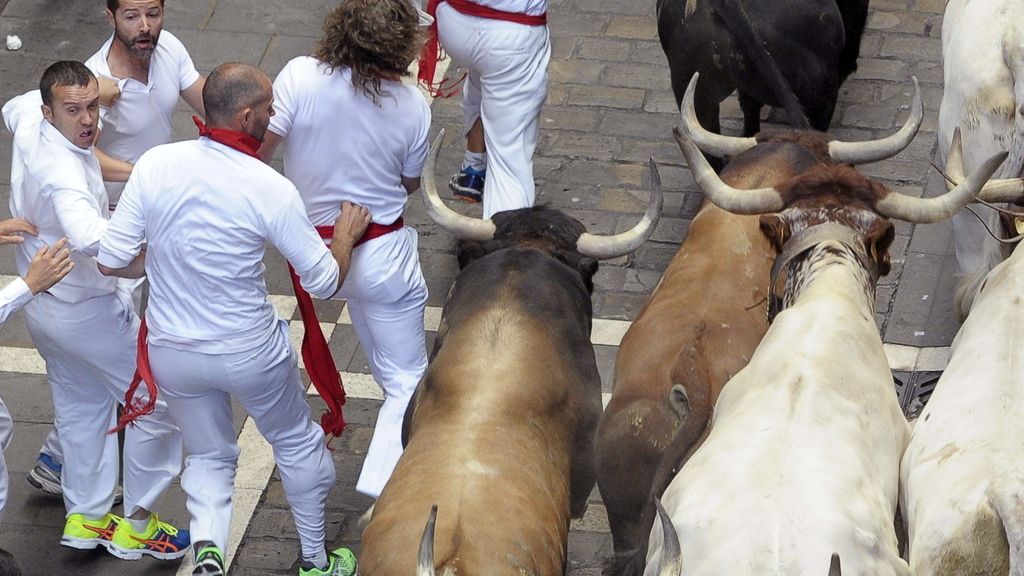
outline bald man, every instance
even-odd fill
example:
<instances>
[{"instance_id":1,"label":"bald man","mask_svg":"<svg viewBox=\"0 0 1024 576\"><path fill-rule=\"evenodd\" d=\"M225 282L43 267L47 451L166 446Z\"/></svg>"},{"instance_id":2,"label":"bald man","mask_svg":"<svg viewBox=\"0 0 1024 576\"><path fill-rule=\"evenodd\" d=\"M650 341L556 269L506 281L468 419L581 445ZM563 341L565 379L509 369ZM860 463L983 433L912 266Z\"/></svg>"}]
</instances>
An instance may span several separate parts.
<instances>
[{"instance_id":1,"label":"bald man","mask_svg":"<svg viewBox=\"0 0 1024 576\"><path fill-rule=\"evenodd\" d=\"M102 273L129 278L147 274L151 288L147 312L149 360L153 375L174 417L182 423L187 460L181 483L187 496L196 566L193 575L223 575L231 509L231 497L239 450L232 422L231 396L237 397L272 447L301 543L300 576L352 576L356 558L344 547L328 554L325 548L325 503L336 474L321 428L312 421L288 335L288 323L277 316L266 295L263 260L266 242L273 244L292 264L306 292L323 299L337 292L348 271L353 246L370 221L367 209L344 202L329 250L310 223L296 187L256 156L273 112L271 82L260 70L245 64L223 64L210 74L202 91L208 126L198 121L199 139L159 146L143 154L134 169L101 244L98 259ZM137 264L145 242L144 270Z\"/></svg>"}]
</instances>

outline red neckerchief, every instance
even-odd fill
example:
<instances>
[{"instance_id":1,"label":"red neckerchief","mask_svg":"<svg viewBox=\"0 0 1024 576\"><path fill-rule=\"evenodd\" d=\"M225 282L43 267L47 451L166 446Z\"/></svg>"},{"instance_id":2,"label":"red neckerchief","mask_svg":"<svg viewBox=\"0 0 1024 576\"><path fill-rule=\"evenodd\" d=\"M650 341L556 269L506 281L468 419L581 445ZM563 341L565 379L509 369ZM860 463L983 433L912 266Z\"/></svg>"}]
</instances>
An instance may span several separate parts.
<instances>
[{"instance_id":1,"label":"red neckerchief","mask_svg":"<svg viewBox=\"0 0 1024 576\"><path fill-rule=\"evenodd\" d=\"M228 129L218 128L210 128L203 123L201 119L194 115L192 117L193 121L199 130L200 137L207 137L212 140L261 160L258 151L262 143L251 135L243 132Z\"/></svg>"}]
</instances>

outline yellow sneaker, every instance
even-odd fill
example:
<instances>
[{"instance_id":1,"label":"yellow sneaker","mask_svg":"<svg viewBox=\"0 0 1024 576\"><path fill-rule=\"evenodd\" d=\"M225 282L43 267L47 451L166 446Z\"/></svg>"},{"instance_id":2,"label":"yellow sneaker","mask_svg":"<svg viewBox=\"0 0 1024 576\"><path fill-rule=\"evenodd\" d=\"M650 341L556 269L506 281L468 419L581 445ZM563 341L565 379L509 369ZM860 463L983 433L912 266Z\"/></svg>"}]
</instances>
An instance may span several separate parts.
<instances>
[{"instance_id":1,"label":"yellow sneaker","mask_svg":"<svg viewBox=\"0 0 1024 576\"><path fill-rule=\"evenodd\" d=\"M82 550L95 549L98 545L109 549L114 534L122 519L115 515L108 513L99 519L91 521L81 514L73 514L67 517L61 541L62 545Z\"/></svg>"},{"instance_id":2,"label":"yellow sneaker","mask_svg":"<svg viewBox=\"0 0 1024 576\"><path fill-rule=\"evenodd\" d=\"M190 544L190 538L187 530L181 530L169 524L160 521L157 515L153 513L145 530L137 533L133 528L130 521L124 519L118 524L107 550L116 557L127 560L136 560L141 559L143 555L149 555L157 559L168 560L181 558L188 552Z\"/></svg>"}]
</instances>

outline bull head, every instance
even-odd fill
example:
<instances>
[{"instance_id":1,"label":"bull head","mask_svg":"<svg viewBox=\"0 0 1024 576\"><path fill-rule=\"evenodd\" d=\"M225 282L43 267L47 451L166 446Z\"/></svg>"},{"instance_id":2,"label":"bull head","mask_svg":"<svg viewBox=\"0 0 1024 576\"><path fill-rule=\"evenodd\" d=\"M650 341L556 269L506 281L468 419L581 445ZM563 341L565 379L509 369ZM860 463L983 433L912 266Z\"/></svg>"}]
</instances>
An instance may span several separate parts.
<instances>
[{"instance_id":1,"label":"bull head","mask_svg":"<svg viewBox=\"0 0 1024 576\"><path fill-rule=\"evenodd\" d=\"M912 110L904 124L896 133L881 139L867 142L844 142L834 139L827 144L830 158L837 163L860 164L878 161L894 156L909 145L919 128L923 118L923 105L917 79L913 78L914 96ZM704 152L718 157L735 156L755 146L758 142L757 137L732 137L713 133L701 127L697 118L694 103L696 86L700 73L695 73L690 80L680 108L680 125L683 132Z\"/></svg>"},{"instance_id":2,"label":"bull head","mask_svg":"<svg viewBox=\"0 0 1024 576\"><path fill-rule=\"evenodd\" d=\"M575 246L579 254L600 260L613 258L633 252L642 245L653 232L662 212L663 198L660 175L652 157L650 161L651 179L651 193L646 211L642 219L632 229L613 236L598 236L585 232L579 236ZM496 226L492 220L475 218L464 216L445 206L437 193L435 173L437 159L445 133L443 128L432 143L423 175L424 200L428 214L432 220L458 238L463 240L484 241L492 239L496 231Z\"/></svg>"},{"instance_id":3,"label":"bull head","mask_svg":"<svg viewBox=\"0 0 1024 576\"><path fill-rule=\"evenodd\" d=\"M1007 156L1006 151L993 156L945 195L934 198L917 198L890 192L875 203L876 212L884 216L916 223L928 223L942 221L970 202ZM787 201L775 187L750 190L741 190L731 187L720 179L691 138L676 130L675 135L698 185L709 200L724 210L738 214L761 214L781 211L787 207ZM684 124L683 131L688 129Z\"/></svg>"}]
</instances>

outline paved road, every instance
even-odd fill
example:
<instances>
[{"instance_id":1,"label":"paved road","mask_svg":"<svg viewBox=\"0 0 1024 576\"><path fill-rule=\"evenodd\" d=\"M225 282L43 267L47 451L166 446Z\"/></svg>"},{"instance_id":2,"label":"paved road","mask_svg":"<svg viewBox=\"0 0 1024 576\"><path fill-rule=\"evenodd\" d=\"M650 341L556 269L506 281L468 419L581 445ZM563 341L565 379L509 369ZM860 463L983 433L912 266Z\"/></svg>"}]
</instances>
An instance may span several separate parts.
<instances>
[{"instance_id":1,"label":"paved road","mask_svg":"<svg viewBox=\"0 0 1024 576\"><path fill-rule=\"evenodd\" d=\"M633 255L602 263L593 300L597 322L594 342L607 393L619 336L640 309L684 235L700 201L670 132L676 116L665 60L656 37L653 0L552 0L550 18L553 49L549 98L544 111L536 165L538 200L566 210L597 233L614 233L634 225L647 199L646 159L653 156L659 163L666 188L666 212L652 240ZM910 100L910 77L916 74L924 90L926 119L917 140L898 157L862 168L900 193L919 195L937 192L941 183L928 163L933 154L941 88L940 39L942 0L875 0L862 46L859 71L843 87L832 131L844 139L865 139L886 134L906 116ZM0 546L14 552L30 574L188 574L188 567L150 561L125 563L103 554L74 552L57 546L63 519L62 502L36 495L23 479L52 420L49 392L20 314L0 328L0 392L17 420L15 442L5 455L12 472L12 491L7 515L0 529ZM892 252L893 271L879 282L876 301L877 319L895 369L940 369L956 326L951 322L952 265L948 224L915 226L900 223ZM310 52L330 1L170 0L165 25L183 40L204 74L223 61L241 61L258 65L273 77L289 58ZM0 35L19 34L25 45L19 52L0 51L0 99L5 100L34 86L44 68L56 58L86 59L109 35L101 1L0 0ZM239 411L236 416L244 450L236 497L233 575L294 574L299 546L267 448ZM352 427L334 447L339 480L329 502L328 536L331 543L359 547L355 520L370 502L352 491L380 400L342 305L318 303L318 311L353 398L345 410ZM436 327L437 311L457 270L451 238L427 221L417 196L413 198L406 219L420 230L421 259L431 293L428 331ZM589 513L570 533L570 575L598 574L600 560L611 548L603 509L596 495ZM282 315L297 320L282 259L274 253L268 257L269 288ZM456 135L461 115L456 100L433 103L434 125ZM0 215L8 215L10 137L0 136ZM173 487L159 509L171 522L188 522L180 489ZM455 170L462 153L451 137L441 157L442 177ZM194 137L189 113L183 106L174 119L176 140ZM740 126L739 107L731 100L725 106L725 128L736 134ZM0 275L16 274L12 249L0 249ZM462 205L457 208L473 215L480 208Z\"/></svg>"}]
</instances>

